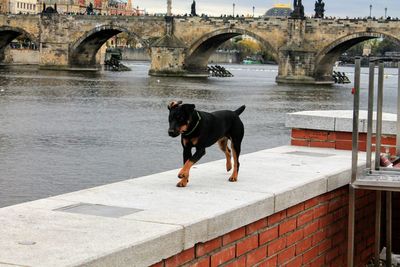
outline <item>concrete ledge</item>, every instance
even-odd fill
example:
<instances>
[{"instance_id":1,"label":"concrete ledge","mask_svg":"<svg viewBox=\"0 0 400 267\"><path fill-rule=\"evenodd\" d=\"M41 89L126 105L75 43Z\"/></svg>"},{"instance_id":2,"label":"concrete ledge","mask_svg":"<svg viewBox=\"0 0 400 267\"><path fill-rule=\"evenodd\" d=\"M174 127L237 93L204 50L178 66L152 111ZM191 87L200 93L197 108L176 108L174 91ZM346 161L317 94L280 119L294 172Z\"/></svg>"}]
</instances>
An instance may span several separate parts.
<instances>
[{"instance_id":1,"label":"concrete ledge","mask_svg":"<svg viewBox=\"0 0 400 267\"><path fill-rule=\"evenodd\" d=\"M314 111L306 111L291 113L287 114L286 121L286 127L293 128L321 130L345 132L352 132L352 126L353 110L316 110ZM382 130L384 134L396 134L396 127L397 115L390 113L383 113L383 117ZM367 132L367 111L361 109L359 116L360 116L359 123L359 131L364 133ZM376 114L374 111L373 117L375 124Z\"/></svg>"},{"instance_id":2,"label":"concrete ledge","mask_svg":"<svg viewBox=\"0 0 400 267\"><path fill-rule=\"evenodd\" d=\"M178 170L174 170L39 200L0 209L0 263L20 266L146 266L156 263L198 243L206 241L248 224L309 199L348 184L350 178L351 156L350 151L292 146L284 146L241 156L241 168L238 183L231 183L227 181L229 175L225 171L225 160L221 160L194 166L188 188L175 188ZM74 209L83 203L96 205L84 207L77 213ZM97 208L102 211L102 215L94 215Z\"/></svg>"}]
</instances>

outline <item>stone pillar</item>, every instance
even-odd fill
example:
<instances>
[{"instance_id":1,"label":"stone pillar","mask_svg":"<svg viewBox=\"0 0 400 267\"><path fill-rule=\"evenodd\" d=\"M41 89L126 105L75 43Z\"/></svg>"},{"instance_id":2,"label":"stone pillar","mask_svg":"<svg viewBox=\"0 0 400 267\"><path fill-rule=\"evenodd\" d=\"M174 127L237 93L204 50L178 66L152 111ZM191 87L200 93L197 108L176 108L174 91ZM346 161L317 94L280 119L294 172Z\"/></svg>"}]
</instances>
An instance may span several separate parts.
<instances>
[{"instance_id":1,"label":"stone pillar","mask_svg":"<svg viewBox=\"0 0 400 267\"><path fill-rule=\"evenodd\" d=\"M186 72L184 68L184 64L186 53L186 48L182 41L175 36L173 32L173 17L166 16L166 34L150 46L151 56L151 66L149 71L149 75L156 76L186 76Z\"/></svg>"},{"instance_id":2,"label":"stone pillar","mask_svg":"<svg viewBox=\"0 0 400 267\"><path fill-rule=\"evenodd\" d=\"M276 83L289 83L308 84L312 84L316 83L316 82L313 76L314 64L314 60L315 56L314 52L304 50L298 47L286 47L281 49L279 53L279 68L278 75L276 78Z\"/></svg>"},{"instance_id":3,"label":"stone pillar","mask_svg":"<svg viewBox=\"0 0 400 267\"><path fill-rule=\"evenodd\" d=\"M69 40L65 30L63 27L66 27L68 23L65 18L56 14L49 15L43 15L41 18L41 31L39 47L40 54L39 63L40 68L51 69L67 69L69 64Z\"/></svg>"},{"instance_id":4,"label":"stone pillar","mask_svg":"<svg viewBox=\"0 0 400 267\"><path fill-rule=\"evenodd\" d=\"M306 20L298 19L288 19L288 41L286 45L279 50L279 71L275 81L278 83L313 84L318 83L334 83L331 81L326 81L324 82L316 81L314 73L315 67L315 59L316 53L313 45L305 42Z\"/></svg>"},{"instance_id":5,"label":"stone pillar","mask_svg":"<svg viewBox=\"0 0 400 267\"><path fill-rule=\"evenodd\" d=\"M39 67L43 69L69 69L68 58L69 52L68 48L68 44L56 43L40 42L40 46L39 48L40 54L39 63Z\"/></svg>"}]
</instances>

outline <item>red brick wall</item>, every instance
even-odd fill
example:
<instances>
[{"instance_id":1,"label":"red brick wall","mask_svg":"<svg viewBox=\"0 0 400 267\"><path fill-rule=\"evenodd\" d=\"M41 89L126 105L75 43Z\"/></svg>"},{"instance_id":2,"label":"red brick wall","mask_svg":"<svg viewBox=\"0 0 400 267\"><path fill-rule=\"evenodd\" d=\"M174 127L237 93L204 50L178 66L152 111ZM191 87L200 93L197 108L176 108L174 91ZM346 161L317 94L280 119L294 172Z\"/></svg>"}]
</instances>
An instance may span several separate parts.
<instances>
[{"instance_id":1,"label":"red brick wall","mask_svg":"<svg viewBox=\"0 0 400 267\"><path fill-rule=\"evenodd\" d=\"M305 129L297 129L293 128L291 135L291 144L300 146L319 147L332 148L344 150L352 150L352 132L336 132L319 130ZM396 192L393 192L393 214L392 231L393 253L400 254L400 193ZM392 155L396 154L395 146L396 146L396 135L382 135L381 141L382 145L381 151L385 153L389 153ZM359 150L366 151L366 133L359 133ZM385 241L385 231L382 229L382 240ZM385 217L383 217L382 225L384 230ZM373 136L372 143L375 143L375 139Z\"/></svg>"},{"instance_id":2,"label":"red brick wall","mask_svg":"<svg viewBox=\"0 0 400 267\"><path fill-rule=\"evenodd\" d=\"M193 247L154 265L154 267L185 266L236 266L240 267L251 266L281 266L286 267L306 266L310 267L317 266L330 266L334 267L346 265L347 241L348 187L346 186L309 200L245 226L219 237L204 243L198 243ZM370 191L357 190L357 200L355 250L356 254L355 258L356 266L363 266L372 257L374 242L374 227L375 193Z\"/></svg>"},{"instance_id":3,"label":"red brick wall","mask_svg":"<svg viewBox=\"0 0 400 267\"><path fill-rule=\"evenodd\" d=\"M319 130L301 129L292 129L291 138L291 143L292 145L313 147L332 148L343 150L352 150L352 132L336 132ZM381 140L382 146L382 152L388 152L393 155L395 154L396 136L394 135L383 135ZM366 151L366 133L359 133L359 150ZM375 138L373 138L372 142L375 143Z\"/></svg>"}]
</instances>

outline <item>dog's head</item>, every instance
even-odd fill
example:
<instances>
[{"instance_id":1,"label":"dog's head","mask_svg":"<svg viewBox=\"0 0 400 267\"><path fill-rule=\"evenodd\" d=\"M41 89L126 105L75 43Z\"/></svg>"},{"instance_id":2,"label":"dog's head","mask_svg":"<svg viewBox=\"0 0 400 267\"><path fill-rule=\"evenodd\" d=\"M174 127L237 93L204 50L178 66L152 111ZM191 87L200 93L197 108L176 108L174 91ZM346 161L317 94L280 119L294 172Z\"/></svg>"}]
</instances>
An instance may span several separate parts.
<instances>
[{"instance_id":1,"label":"dog's head","mask_svg":"<svg viewBox=\"0 0 400 267\"><path fill-rule=\"evenodd\" d=\"M168 105L169 113L169 127L168 132L169 136L173 137L177 137L178 136L182 133L188 130L188 126L190 122L195 106L194 104L182 104L182 101L173 101Z\"/></svg>"}]
</instances>

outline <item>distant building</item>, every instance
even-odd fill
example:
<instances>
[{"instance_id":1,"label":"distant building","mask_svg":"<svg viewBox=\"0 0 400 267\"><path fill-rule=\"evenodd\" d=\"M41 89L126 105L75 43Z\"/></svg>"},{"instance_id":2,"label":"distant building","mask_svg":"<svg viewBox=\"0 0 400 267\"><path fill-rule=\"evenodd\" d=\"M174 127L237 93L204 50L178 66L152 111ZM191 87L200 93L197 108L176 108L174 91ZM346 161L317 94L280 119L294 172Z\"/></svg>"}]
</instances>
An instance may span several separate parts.
<instances>
[{"instance_id":1,"label":"distant building","mask_svg":"<svg viewBox=\"0 0 400 267\"><path fill-rule=\"evenodd\" d=\"M57 12L63 14L67 13L76 14L85 14L87 6L92 2L94 14L111 15L116 15L131 16L144 15L144 9L140 10L139 7L133 8L132 0L0 0L0 13L25 14L36 14L42 12L43 8L43 5L54 7L56 4L57 8Z\"/></svg>"},{"instance_id":2,"label":"distant building","mask_svg":"<svg viewBox=\"0 0 400 267\"><path fill-rule=\"evenodd\" d=\"M290 4L276 4L264 14L264 17L289 17L292 11L293 11Z\"/></svg>"},{"instance_id":3,"label":"distant building","mask_svg":"<svg viewBox=\"0 0 400 267\"><path fill-rule=\"evenodd\" d=\"M363 49L362 55L365 56L370 56L372 51L371 46L370 44L364 44Z\"/></svg>"},{"instance_id":4,"label":"distant building","mask_svg":"<svg viewBox=\"0 0 400 267\"><path fill-rule=\"evenodd\" d=\"M37 12L37 0L0 0L0 13L4 13L21 14L19 13L26 14L36 14Z\"/></svg>"}]
</instances>

